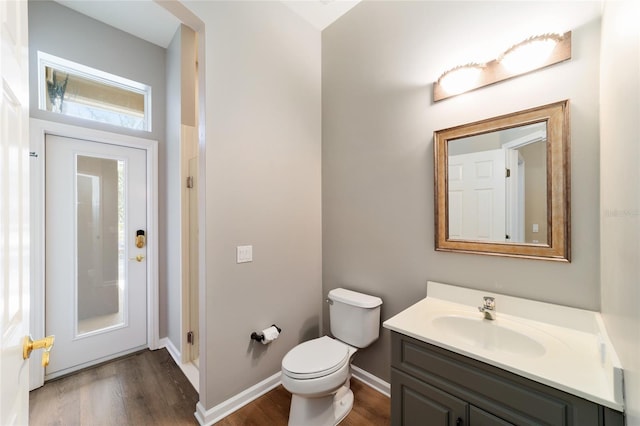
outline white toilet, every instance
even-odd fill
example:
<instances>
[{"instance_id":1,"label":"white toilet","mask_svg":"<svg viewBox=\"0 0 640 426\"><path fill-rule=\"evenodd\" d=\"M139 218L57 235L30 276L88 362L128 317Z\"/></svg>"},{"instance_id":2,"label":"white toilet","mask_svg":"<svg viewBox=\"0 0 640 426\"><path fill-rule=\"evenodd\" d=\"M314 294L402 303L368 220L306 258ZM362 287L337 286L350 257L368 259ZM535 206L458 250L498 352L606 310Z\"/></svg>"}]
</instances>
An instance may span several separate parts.
<instances>
[{"instance_id":1,"label":"white toilet","mask_svg":"<svg viewBox=\"0 0 640 426\"><path fill-rule=\"evenodd\" d=\"M331 332L335 338L324 336L299 344L288 352L282 360L282 384L292 395L289 422L289 426L335 426L349 413L353 405L353 394L350 388L350 361L358 348L366 348L379 337L381 298L339 288L329 291L327 302L330 304L330 316Z\"/></svg>"}]
</instances>

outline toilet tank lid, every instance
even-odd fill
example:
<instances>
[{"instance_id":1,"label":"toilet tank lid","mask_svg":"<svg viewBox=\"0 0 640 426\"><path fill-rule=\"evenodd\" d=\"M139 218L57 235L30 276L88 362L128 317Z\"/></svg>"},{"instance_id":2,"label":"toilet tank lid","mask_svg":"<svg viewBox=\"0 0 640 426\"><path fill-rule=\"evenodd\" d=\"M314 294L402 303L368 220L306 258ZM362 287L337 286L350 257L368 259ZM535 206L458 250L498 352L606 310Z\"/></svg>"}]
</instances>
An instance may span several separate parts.
<instances>
[{"instance_id":1,"label":"toilet tank lid","mask_svg":"<svg viewBox=\"0 0 640 426\"><path fill-rule=\"evenodd\" d=\"M328 295L330 300L340 302L354 306L365 308L374 308L379 306L382 304L382 300L378 297L373 296L341 288L337 288L330 291Z\"/></svg>"}]
</instances>

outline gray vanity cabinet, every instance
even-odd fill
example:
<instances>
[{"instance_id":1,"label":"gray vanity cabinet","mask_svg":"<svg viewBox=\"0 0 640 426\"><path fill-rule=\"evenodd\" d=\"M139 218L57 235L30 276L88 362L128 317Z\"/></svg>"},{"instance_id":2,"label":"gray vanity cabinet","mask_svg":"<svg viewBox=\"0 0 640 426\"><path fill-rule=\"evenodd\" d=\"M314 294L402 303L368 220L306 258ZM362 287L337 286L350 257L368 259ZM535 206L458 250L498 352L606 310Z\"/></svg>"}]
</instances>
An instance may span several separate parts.
<instances>
[{"instance_id":1,"label":"gray vanity cabinet","mask_svg":"<svg viewBox=\"0 0 640 426\"><path fill-rule=\"evenodd\" d=\"M474 406L470 405L469 408L469 414L470 424L477 426L511 426L514 424L503 420L498 417L493 415Z\"/></svg>"},{"instance_id":2,"label":"gray vanity cabinet","mask_svg":"<svg viewBox=\"0 0 640 426\"><path fill-rule=\"evenodd\" d=\"M392 380L393 390L392 407L394 418L393 425L400 424L406 426L462 426L471 424L475 426L506 426L513 425L456 397L413 377L395 369L392 369ZM396 416L398 412L401 420L397 421Z\"/></svg>"},{"instance_id":3,"label":"gray vanity cabinet","mask_svg":"<svg viewBox=\"0 0 640 426\"><path fill-rule=\"evenodd\" d=\"M621 413L495 367L392 331L391 407L392 411L392 426L496 426L517 425L536 426L540 425L567 426L623 426L624 420Z\"/></svg>"},{"instance_id":4,"label":"gray vanity cabinet","mask_svg":"<svg viewBox=\"0 0 640 426\"><path fill-rule=\"evenodd\" d=\"M456 397L396 369L392 369L392 425L416 426L428 424L435 426L453 426L466 425L467 403ZM429 419L429 423L425 423L425 419Z\"/></svg>"}]
</instances>

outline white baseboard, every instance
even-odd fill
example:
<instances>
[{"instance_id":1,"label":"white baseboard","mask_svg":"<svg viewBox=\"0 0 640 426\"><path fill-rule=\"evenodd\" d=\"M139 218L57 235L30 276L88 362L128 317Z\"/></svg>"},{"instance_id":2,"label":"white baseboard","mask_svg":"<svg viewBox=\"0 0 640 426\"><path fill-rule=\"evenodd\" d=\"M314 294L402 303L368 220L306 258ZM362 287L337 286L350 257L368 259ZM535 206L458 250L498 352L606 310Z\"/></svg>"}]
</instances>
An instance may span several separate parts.
<instances>
[{"instance_id":1,"label":"white baseboard","mask_svg":"<svg viewBox=\"0 0 640 426\"><path fill-rule=\"evenodd\" d=\"M388 397L390 397L390 384L374 375L356 366L352 365L352 377L360 381L366 385Z\"/></svg>"},{"instance_id":2,"label":"white baseboard","mask_svg":"<svg viewBox=\"0 0 640 426\"><path fill-rule=\"evenodd\" d=\"M197 403L195 416L201 426L208 426L215 423L244 406L266 393L278 386L281 382L280 377L282 373L278 372L257 384L208 410L207 411L200 401Z\"/></svg>"},{"instance_id":3,"label":"white baseboard","mask_svg":"<svg viewBox=\"0 0 640 426\"><path fill-rule=\"evenodd\" d=\"M209 426L217 422L241 408L281 384L281 373L279 372L229 399L208 410L207 411L200 401L197 403L195 416L201 426ZM352 366L352 377L384 395L390 398L390 384L374 375L356 366Z\"/></svg>"},{"instance_id":4,"label":"white baseboard","mask_svg":"<svg viewBox=\"0 0 640 426\"><path fill-rule=\"evenodd\" d=\"M171 340L167 337L159 339L158 345L158 349L166 348L169 353L175 361L177 365L181 365L181 354L179 350L175 346Z\"/></svg>"}]
</instances>

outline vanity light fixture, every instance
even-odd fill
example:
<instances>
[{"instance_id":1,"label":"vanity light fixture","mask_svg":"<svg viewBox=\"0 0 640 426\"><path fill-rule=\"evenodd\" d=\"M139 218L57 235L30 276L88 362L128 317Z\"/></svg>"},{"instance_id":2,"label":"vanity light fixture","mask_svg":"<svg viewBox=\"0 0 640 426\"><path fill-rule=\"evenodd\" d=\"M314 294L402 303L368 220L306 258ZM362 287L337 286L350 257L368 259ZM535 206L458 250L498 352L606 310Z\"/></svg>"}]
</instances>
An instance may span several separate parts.
<instances>
[{"instance_id":1,"label":"vanity light fixture","mask_svg":"<svg viewBox=\"0 0 640 426\"><path fill-rule=\"evenodd\" d=\"M514 45L497 58L485 64L474 63L456 67L442 74L433 85L433 92L434 102L528 73L567 60L571 58L571 31L561 34L545 34L534 36Z\"/></svg>"}]
</instances>

